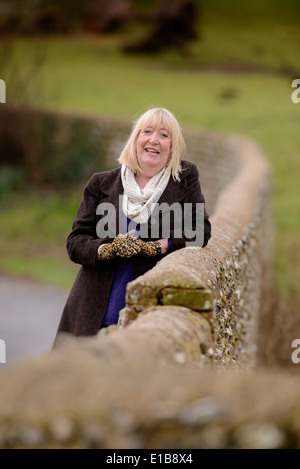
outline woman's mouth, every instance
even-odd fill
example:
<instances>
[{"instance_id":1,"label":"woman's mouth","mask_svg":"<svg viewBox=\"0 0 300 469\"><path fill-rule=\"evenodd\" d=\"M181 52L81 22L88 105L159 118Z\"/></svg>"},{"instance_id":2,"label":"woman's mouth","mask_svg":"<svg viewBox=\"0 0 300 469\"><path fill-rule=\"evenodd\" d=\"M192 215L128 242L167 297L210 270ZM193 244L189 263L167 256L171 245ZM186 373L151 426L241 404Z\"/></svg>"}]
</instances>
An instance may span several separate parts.
<instances>
[{"instance_id":1,"label":"woman's mouth","mask_svg":"<svg viewBox=\"0 0 300 469\"><path fill-rule=\"evenodd\" d=\"M148 153L154 154L158 154L161 153L157 150L152 148L145 148L145 151Z\"/></svg>"}]
</instances>

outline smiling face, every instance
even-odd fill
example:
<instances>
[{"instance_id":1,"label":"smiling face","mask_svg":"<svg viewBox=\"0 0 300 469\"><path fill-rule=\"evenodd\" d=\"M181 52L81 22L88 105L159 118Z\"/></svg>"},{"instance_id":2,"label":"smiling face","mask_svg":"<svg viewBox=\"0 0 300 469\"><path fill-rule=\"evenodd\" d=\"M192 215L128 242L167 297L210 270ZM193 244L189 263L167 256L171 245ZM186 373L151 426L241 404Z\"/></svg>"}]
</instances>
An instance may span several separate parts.
<instances>
[{"instance_id":1,"label":"smiling face","mask_svg":"<svg viewBox=\"0 0 300 469\"><path fill-rule=\"evenodd\" d=\"M142 174L146 176L153 176L158 173L161 169L167 165L171 156L171 136L162 123L155 127L149 124L149 125L141 129L136 142L136 148L138 163L142 171Z\"/></svg>"}]
</instances>

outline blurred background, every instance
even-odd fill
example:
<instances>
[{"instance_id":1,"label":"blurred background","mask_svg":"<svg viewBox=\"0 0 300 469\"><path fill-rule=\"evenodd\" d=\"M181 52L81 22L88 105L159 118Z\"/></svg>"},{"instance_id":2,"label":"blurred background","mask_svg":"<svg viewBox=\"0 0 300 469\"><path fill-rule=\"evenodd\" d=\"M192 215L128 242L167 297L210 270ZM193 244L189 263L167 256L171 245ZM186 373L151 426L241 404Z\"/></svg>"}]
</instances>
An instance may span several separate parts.
<instances>
[{"instance_id":1,"label":"blurred background","mask_svg":"<svg viewBox=\"0 0 300 469\"><path fill-rule=\"evenodd\" d=\"M14 323L18 332L10 357L18 358L48 347L55 331L67 293L74 281L78 268L68 260L65 245L86 182L93 172L117 166L118 151L101 138L101 125L93 127L94 118L101 117L123 121L125 126L130 124L134 116L152 106L168 107L176 115L182 125L250 136L258 142L270 163L272 174L274 226L274 247L273 292L269 316L266 322L268 340L261 354L261 363L271 366L290 366L291 350L287 344L300 335L300 199L299 195L300 155L300 105L292 101L292 81L300 76L300 3L296 0L254 0L245 4L235 0L112 0L25 0L0 0L0 78L6 82L6 104L0 104L0 337L4 339L5 331ZM17 296L19 300L18 315L10 301ZM46 310L51 298L57 300L52 309ZM24 348L20 347L21 336L25 341ZM33 346L39 336L39 347Z\"/></svg>"}]
</instances>

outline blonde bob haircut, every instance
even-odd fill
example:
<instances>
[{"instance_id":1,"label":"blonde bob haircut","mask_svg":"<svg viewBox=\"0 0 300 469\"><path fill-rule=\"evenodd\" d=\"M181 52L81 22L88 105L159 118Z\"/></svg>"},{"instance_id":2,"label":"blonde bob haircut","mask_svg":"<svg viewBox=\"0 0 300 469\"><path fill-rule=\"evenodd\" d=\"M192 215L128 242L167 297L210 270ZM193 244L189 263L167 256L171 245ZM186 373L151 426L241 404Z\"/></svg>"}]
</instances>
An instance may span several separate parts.
<instances>
[{"instance_id":1,"label":"blonde bob haircut","mask_svg":"<svg viewBox=\"0 0 300 469\"><path fill-rule=\"evenodd\" d=\"M136 143L139 135L142 130L151 126L154 130L161 126L168 132L171 140L171 156L166 167L171 171L174 180L180 180L179 175L182 169L181 164L182 157L185 151L185 144L180 125L174 115L168 110L164 108L154 108L147 111L143 114L135 121L133 123L133 127L130 135L118 159L118 162L125 165L132 170L134 174L141 170L138 163L136 148Z\"/></svg>"}]
</instances>

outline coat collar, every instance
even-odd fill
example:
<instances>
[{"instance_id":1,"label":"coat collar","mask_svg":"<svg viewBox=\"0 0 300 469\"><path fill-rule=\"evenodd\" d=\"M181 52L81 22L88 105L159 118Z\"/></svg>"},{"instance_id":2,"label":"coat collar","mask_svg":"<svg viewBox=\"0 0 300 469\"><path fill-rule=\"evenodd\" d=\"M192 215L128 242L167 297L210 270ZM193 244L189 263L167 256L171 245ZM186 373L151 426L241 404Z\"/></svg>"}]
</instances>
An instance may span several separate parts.
<instances>
[{"instance_id":1,"label":"coat collar","mask_svg":"<svg viewBox=\"0 0 300 469\"><path fill-rule=\"evenodd\" d=\"M117 196L121 195L124 191L122 183L121 174L121 167L116 168L116 169L103 173L103 178L99 185L101 192L108 196L111 202ZM159 200L159 203L167 202L170 203L175 202L180 202L185 196L187 192L187 188L181 182L188 174L191 171L183 165L186 170L182 174L181 181L174 181L173 177L171 175L165 190Z\"/></svg>"},{"instance_id":2,"label":"coat collar","mask_svg":"<svg viewBox=\"0 0 300 469\"><path fill-rule=\"evenodd\" d=\"M187 192L187 188L180 182L176 181L175 182L172 176L171 176L165 190L161 196L158 202L160 204L166 202L171 205L174 202L180 202L185 196Z\"/></svg>"},{"instance_id":3,"label":"coat collar","mask_svg":"<svg viewBox=\"0 0 300 469\"><path fill-rule=\"evenodd\" d=\"M107 195L112 195L115 193L119 194L124 192L123 191L123 187L121 177L121 167L117 167L119 168L113 169L113 170L101 173L102 178L100 182L99 187L101 192Z\"/></svg>"}]
</instances>

